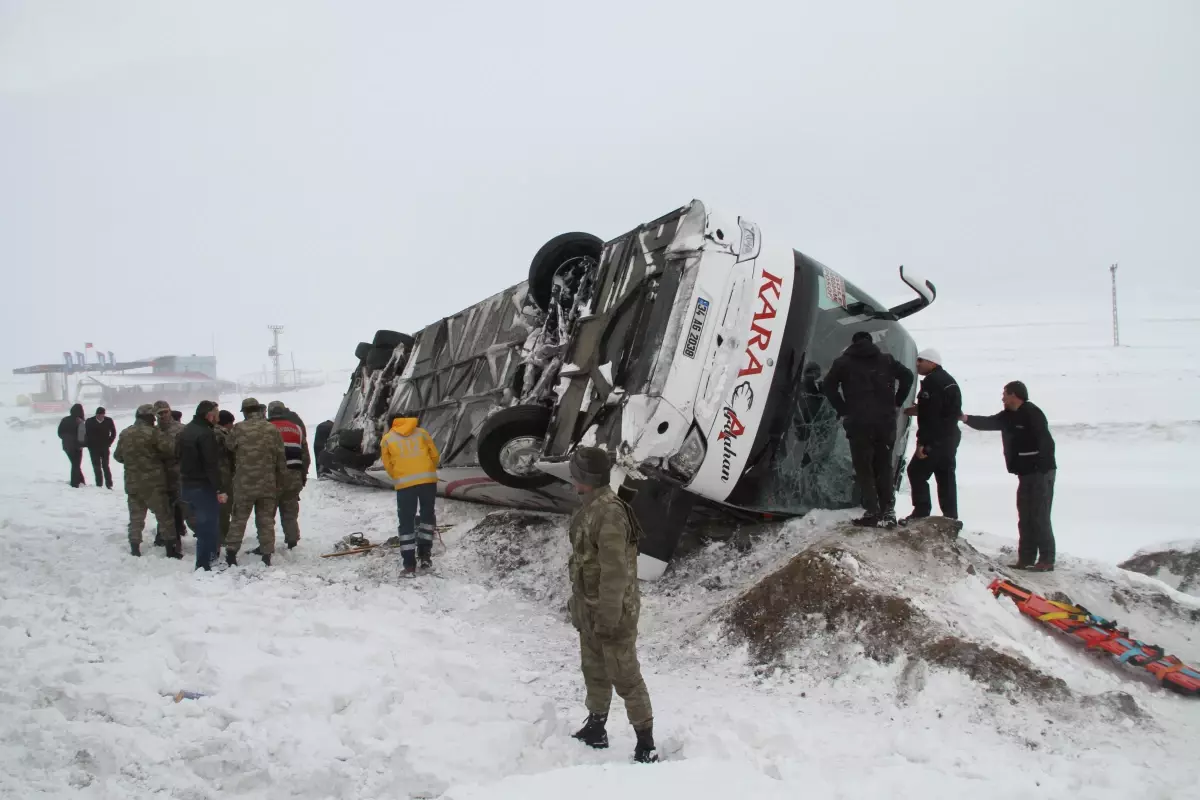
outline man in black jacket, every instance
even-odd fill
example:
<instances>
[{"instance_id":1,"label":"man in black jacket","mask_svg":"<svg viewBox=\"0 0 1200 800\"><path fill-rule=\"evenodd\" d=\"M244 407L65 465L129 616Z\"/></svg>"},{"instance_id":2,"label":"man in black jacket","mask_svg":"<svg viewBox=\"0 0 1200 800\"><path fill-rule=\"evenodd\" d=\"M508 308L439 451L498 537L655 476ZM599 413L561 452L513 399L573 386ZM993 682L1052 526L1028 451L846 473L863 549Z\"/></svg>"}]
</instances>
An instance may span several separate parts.
<instances>
[{"instance_id":1,"label":"man in black jacket","mask_svg":"<svg viewBox=\"0 0 1200 800\"><path fill-rule=\"evenodd\" d=\"M69 415L62 419L58 428L58 435L61 441L62 448L68 457L71 464L70 484L74 489L86 485L81 467L83 451L86 441L85 413L82 404L76 404L71 407Z\"/></svg>"},{"instance_id":2,"label":"man in black jacket","mask_svg":"<svg viewBox=\"0 0 1200 800\"><path fill-rule=\"evenodd\" d=\"M1001 431L1007 471L1019 477L1017 497L1019 538L1017 562L1011 568L1035 571L1053 571L1056 556L1051 517L1056 471L1055 446L1045 414L1029 400L1028 391L1023 382L1015 381L1005 385L1002 397L1004 411L992 416L962 416L962 421L977 431Z\"/></svg>"},{"instance_id":3,"label":"man in black jacket","mask_svg":"<svg viewBox=\"0 0 1200 800\"><path fill-rule=\"evenodd\" d=\"M113 484L110 467L110 448L118 436L113 420L107 417L105 408L99 406L94 417L87 420L85 426L86 445L89 452L97 486L106 486L109 490L113 489Z\"/></svg>"},{"instance_id":4,"label":"man in black jacket","mask_svg":"<svg viewBox=\"0 0 1200 800\"><path fill-rule=\"evenodd\" d=\"M866 514L853 522L857 525L871 527L895 527L893 451L898 430L897 425L898 412L907 398L914 380L913 372L875 345L869 332L859 331L853 335L851 345L834 362L824 381L823 391L843 423L848 438L857 480Z\"/></svg>"},{"instance_id":5,"label":"man in black jacket","mask_svg":"<svg viewBox=\"0 0 1200 800\"><path fill-rule=\"evenodd\" d=\"M229 499L221 492L220 459L217 440L213 429L219 413L217 403L203 400L197 407L193 420L178 434L175 445L181 480L181 499L189 505L195 514L196 548L196 569L210 570L212 561L217 555L219 527L219 506Z\"/></svg>"},{"instance_id":6,"label":"man in black jacket","mask_svg":"<svg viewBox=\"0 0 1200 800\"><path fill-rule=\"evenodd\" d=\"M912 494L913 511L906 521L928 517L932 512L932 502L929 484L930 477L936 477L939 507L944 517L958 519L956 480L956 454L961 438L958 423L962 413L961 393L955 379L941 367L941 355L934 349L928 348L919 352L916 364L917 372L923 377L917 397L917 404L905 410L905 415L917 417L916 452L907 470Z\"/></svg>"}]
</instances>

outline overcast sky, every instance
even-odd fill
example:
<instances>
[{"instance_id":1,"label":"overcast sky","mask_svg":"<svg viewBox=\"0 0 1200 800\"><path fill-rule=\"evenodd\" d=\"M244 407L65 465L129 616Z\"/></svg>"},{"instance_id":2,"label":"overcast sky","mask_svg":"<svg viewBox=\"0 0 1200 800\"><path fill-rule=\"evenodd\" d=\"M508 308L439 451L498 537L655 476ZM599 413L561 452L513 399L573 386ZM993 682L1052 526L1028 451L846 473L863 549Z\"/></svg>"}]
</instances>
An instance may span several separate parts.
<instances>
[{"instance_id":1,"label":"overcast sky","mask_svg":"<svg viewBox=\"0 0 1200 800\"><path fill-rule=\"evenodd\" d=\"M1059 315L1104 315L1109 263L1119 260L1131 314L1198 311L1200 300L1200 2L769 2L380 2L0 2L0 258L6 278L0 368L55 361L89 341L124 358L216 350L224 378L264 366L271 322L287 326L282 348L302 367L350 367L355 344L381 327L411 331L523 279L531 256L545 240L565 230L588 230L607 239L696 198L759 221L766 236L781 237L886 300L905 297L894 270L903 262L936 282L942 318L985 304L998 317L1050 296Z\"/></svg>"}]
</instances>

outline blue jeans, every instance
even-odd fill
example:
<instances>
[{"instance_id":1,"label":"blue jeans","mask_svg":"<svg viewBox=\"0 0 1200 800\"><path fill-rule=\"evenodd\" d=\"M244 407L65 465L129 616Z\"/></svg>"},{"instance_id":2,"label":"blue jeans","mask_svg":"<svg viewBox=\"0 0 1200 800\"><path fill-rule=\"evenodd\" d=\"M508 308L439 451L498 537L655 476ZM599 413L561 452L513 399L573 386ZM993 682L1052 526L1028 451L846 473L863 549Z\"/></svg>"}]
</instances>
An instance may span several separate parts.
<instances>
[{"instance_id":1,"label":"blue jeans","mask_svg":"<svg viewBox=\"0 0 1200 800\"><path fill-rule=\"evenodd\" d=\"M216 490L206 487L195 487L183 486L180 498L194 510L197 542L195 568L209 568L218 554L219 530L219 504Z\"/></svg>"},{"instance_id":2,"label":"blue jeans","mask_svg":"<svg viewBox=\"0 0 1200 800\"><path fill-rule=\"evenodd\" d=\"M436 531L435 507L437 484L429 483L396 490L401 557L405 567L415 567L418 555L422 560L428 560L431 555L433 539Z\"/></svg>"}]
</instances>

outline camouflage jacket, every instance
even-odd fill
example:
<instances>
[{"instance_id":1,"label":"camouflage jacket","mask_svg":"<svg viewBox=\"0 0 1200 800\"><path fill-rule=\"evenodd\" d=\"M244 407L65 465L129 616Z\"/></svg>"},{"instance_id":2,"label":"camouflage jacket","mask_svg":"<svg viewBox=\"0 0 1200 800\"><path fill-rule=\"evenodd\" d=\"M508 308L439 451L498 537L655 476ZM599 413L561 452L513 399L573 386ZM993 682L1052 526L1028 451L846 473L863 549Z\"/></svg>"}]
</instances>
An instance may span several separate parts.
<instances>
[{"instance_id":1,"label":"camouflage jacket","mask_svg":"<svg viewBox=\"0 0 1200 800\"><path fill-rule=\"evenodd\" d=\"M172 485L178 488L180 483L180 469L178 461L174 454L176 440L178 436L183 430L185 426L180 422L175 421L172 417L164 422L160 420L158 428L161 432L167 436L172 448L172 458L168 470L168 474L172 482Z\"/></svg>"},{"instance_id":2,"label":"camouflage jacket","mask_svg":"<svg viewBox=\"0 0 1200 800\"><path fill-rule=\"evenodd\" d=\"M138 421L133 425L123 430L119 436L113 458L124 466L124 481L127 494L145 494L167 490L168 469L173 465L177 466L173 442L169 436L148 422Z\"/></svg>"},{"instance_id":3,"label":"camouflage jacket","mask_svg":"<svg viewBox=\"0 0 1200 800\"><path fill-rule=\"evenodd\" d=\"M588 629L603 636L626 636L636 634L640 607L640 593L637 580L638 531L629 508L609 487L603 487L588 494L571 519L569 529L572 552L569 562L569 571L572 587L571 611L573 623L581 630Z\"/></svg>"},{"instance_id":4,"label":"camouflage jacket","mask_svg":"<svg viewBox=\"0 0 1200 800\"><path fill-rule=\"evenodd\" d=\"M271 496L277 496L284 481L286 466L283 440L277 428L267 420L260 411L234 427L228 438L228 447L234 453L235 467L233 478L233 492L240 498L248 499Z\"/></svg>"},{"instance_id":5,"label":"camouflage jacket","mask_svg":"<svg viewBox=\"0 0 1200 800\"><path fill-rule=\"evenodd\" d=\"M218 459L220 475L220 483L219 490L223 493L228 494L232 493L235 461L233 452L230 447L231 432L217 425L214 430L218 446Z\"/></svg>"}]
</instances>

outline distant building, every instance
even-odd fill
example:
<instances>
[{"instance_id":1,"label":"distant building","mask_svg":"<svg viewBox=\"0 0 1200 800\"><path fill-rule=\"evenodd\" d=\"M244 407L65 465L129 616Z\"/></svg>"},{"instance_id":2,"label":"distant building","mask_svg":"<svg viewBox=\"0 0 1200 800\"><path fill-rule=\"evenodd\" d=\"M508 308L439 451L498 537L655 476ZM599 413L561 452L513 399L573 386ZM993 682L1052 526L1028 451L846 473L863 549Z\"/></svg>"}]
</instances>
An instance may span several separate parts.
<instances>
[{"instance_id":1,"label":"distant building","mask_svg":"<svg viewBox=\"0 0 1200 800\"><path fill-rule=\"evenodd\" d=\"M165 373L175 375L193 374L202 375L213 379L217 377L217 364L215 356L163 356L153 360L153 373Z\"/></svg>"}]
</instances>

